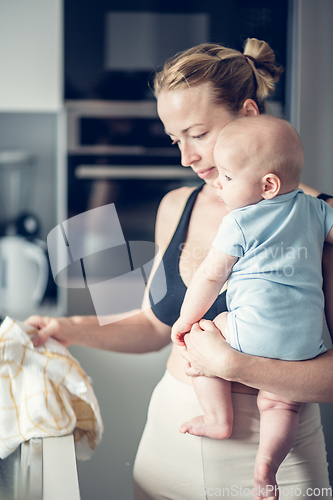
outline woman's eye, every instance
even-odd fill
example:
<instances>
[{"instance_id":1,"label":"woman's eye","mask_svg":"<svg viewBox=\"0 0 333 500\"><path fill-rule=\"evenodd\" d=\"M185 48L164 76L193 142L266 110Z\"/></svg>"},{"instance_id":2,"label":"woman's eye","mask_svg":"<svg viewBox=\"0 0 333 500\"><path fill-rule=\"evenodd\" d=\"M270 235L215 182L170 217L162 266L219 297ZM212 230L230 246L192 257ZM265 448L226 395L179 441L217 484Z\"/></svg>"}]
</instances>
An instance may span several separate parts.
<instances>
[{"instance_id":1,"label":"woman's eye","mask_svg":"<svg viewBox=\"0 0 333 500\"><path fill-rule=\"evenodd\" d=\"M205 133L203 133L196 136L193 136L193 139L200 139L204 137L205 135Z\"/></svg>"},{"instance_id":2,"label":"woman's eye","mask_svg":"<svg viewBox=\"0 0 333 500\"><path fill-rule=\"evenodd\" d=\"M172 140L171 144L174 145L178 145L179 143L179 141L177 140Z\"/></svg>"}]
</instances>

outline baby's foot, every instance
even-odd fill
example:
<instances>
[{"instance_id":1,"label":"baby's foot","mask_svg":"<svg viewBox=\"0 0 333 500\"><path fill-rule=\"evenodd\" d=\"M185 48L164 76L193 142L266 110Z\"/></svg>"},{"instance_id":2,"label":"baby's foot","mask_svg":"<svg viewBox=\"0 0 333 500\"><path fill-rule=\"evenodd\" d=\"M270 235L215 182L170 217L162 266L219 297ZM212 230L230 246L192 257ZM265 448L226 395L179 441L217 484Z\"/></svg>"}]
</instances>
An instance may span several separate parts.
<instances>
[{"instance_id":1,"label":"baby's foot","mask_svg":"<svg viewBox=\"0 0 333 500\"><path fill-rule=\"evenodd\" d=\"M255 464L254 477L254 500L261 500L263 499L268 500L278 500L279 496L278 488L275 476L276 476L276 470L272 466L271 462L267 459L262 459L259 463L259 461Z\"/></svg>"},{"instance_id":2,"label":"baby's foot","mask_svg":"<svg viewBox=\"0 0 333 500\"><path fill-rule=\"evenodd\" d=\"M188 422L183 423L180 427L180 432L184 433L188 433L194 435L204 437L209 437L215 439L226 439L230 437L232 430L232 425L224 421L208 421L207 416L201 415L203 416L198 416L192 419Z\"/></svg>"}]
</instances>

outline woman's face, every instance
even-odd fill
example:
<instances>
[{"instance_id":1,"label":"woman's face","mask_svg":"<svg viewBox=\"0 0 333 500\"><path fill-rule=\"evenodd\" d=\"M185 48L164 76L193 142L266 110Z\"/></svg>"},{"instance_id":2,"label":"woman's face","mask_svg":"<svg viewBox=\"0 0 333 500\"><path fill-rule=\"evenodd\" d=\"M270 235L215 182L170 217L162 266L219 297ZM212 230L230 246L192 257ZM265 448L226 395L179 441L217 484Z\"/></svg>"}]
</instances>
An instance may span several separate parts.
<instances>
[{"instance_id":1,"label":"woman's face","mask_svg":"<svg viewBox=\"0 0 333 500\"><path fill-rule=\"evenodd\" d=\"M159 96L157 104L159 116L164 125L166 133L170 136L173 142L177 144L181 152L181 162L184 167L191 167L195 173L209 185L213 186L214 181L218 175L213 154L215 145L219 132L231 121L235 119L238 115L229 111L224 107L212 103L208 84L202 84L197 86L180 90L162 91Z\"/></svg>"}]
</instances>

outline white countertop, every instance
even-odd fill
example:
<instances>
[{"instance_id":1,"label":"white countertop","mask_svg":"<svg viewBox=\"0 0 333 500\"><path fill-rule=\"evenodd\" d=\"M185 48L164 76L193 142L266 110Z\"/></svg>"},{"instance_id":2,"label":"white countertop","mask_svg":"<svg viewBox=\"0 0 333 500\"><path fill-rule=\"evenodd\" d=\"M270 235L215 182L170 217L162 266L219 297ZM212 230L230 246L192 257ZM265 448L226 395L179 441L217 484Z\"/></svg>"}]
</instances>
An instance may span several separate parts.
<instances>
[{"instance_id":1,"label":"white countertop","mask_svg":"<svg viewBox=\"0 0 333 500\"><path fill-rule=\"evenodd\" d=\"M78 479L73 434L61 437L38 438L25 442L8 457L0 462L0 499L7 500L80 500L80 496Z\"/></svg>"}]
</instances>

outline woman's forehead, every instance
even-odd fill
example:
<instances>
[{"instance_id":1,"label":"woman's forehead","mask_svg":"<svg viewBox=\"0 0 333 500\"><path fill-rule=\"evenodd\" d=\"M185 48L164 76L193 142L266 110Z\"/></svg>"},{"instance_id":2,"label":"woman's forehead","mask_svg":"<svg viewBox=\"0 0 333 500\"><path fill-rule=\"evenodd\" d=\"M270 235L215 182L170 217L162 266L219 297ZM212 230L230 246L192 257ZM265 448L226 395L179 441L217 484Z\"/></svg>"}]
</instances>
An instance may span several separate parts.
<instances>
[{"instance_id":1,"label":"woman's forehead","mask_svg":"<svg viewBox=\"0 0 333 500\"><path fill-rule=\"evenodd\" d=\"M194 106L196 109L205 108L212 105L211 96L208 90L206 85L199 85L192 87L187 87L178 89L163 91L160 94L158 98L158 109L164 110L164 106L171 107L175 110L193 110Z\"/></svg>"},{"instance_id":2,"label":"woman's forehead","mask_svg":"<svg viewBox=\"0 0 333 500\"><path fill-rule=\"evenodd\" d=\"M171 127L180 128L182 131L196 124L204 124L208 121L214 120L215 115L218 116L227 112L224 108L213 103L209 90L206 85L199 85L194 87L167 91L162 91L158 98L158 113L168 132L173 132L167 128Z\"/></svg>"}]
</instances>

